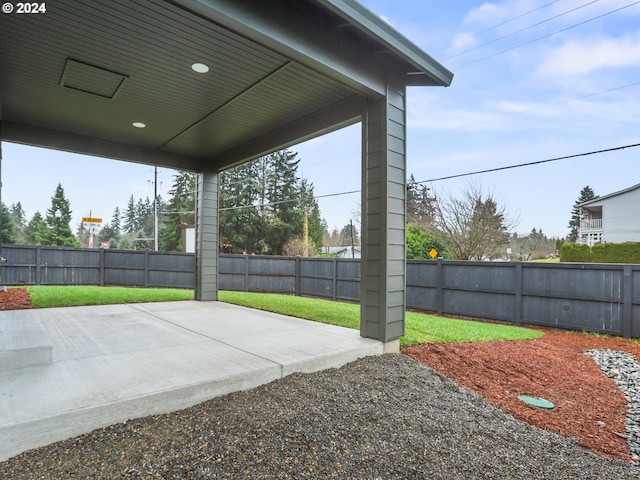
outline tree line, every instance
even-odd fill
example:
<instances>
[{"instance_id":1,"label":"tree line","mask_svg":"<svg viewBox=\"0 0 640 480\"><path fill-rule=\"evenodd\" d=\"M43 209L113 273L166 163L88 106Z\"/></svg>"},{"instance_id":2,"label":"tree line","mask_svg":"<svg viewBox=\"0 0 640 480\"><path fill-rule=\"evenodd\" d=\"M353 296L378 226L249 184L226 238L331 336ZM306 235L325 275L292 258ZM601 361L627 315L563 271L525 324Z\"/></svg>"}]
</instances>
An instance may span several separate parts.
<instances>
[{"instance_id":1,"label":"tree line","mask_svg":"<svg viewBox=\"0 0 640 480\"><path fill-rule=\"evenodd\" d=\"M226 251L262 254L292 255L313 254L320 249L327 229L314 194L314 185L298 173L299 160L294 152L283 150L222 172L219 177L220 207L219 217L221 246ZM183 251L183 229L195 225L196 174L189 172L179 172L173 176L173 182L166 201L159 195L155 200L149 197L135 199L132 194L125 208L116 207L110 219L95 231L81 223L74 234L71 227L72 209L59 183L51 200L51 206L42 214L39 210L28 221L20 202L7 207L2 203L0 213L2 217L1 241L6 244L47 245L52 246L87 247L92 235L94 246L107 245L111 248L132 249L154 249L156 221L158 232L158 249L162 251Z\"/></svg>"},{"instance_id":2,"label":"tree line","mask_svg":"<svg viewBox=\"0 0 640 480\"><path fill-rule=\"evenodd\" d=\"M354 212L355 220L330 232L314 196L314 185L298 173L300 160L295 152L283 150L224 171L219 175L219 229L221 250L227 252L284 255L307 255L326 254L328 247L359 245L359 212ZM408 259L426 259L436 257L463 260L503 259L524 261L547 257L558 251L564 239L549 238L539 229L533 228L526 236L514 233L515 221L504 206L479 184L470 184L467 189L454 195L446 192L437 194L410 175L407 184L407 240L406 255ZM195 224L196 173L179 172L173 176L173 182L166 201L160 196L155 199L130 197L125 208L116 207L110 219L93 233L83 223L73 232L70 225L72 212L61 185L57 186L49 207L42 214L39 210L28 221L20 202L7 207L1 204L2 225L1 238L3 243L87 247L92 234L94 246L107 245L111 248L132 249L154 249L156 220L158 225L158 249L162 251L181 251L185 248L183 230ZM578 210L575 206L571 217L569 241L577 237ZM584 188L576 204L589 200L595 196L589 187Z\"/></svg>"}]
</instances>

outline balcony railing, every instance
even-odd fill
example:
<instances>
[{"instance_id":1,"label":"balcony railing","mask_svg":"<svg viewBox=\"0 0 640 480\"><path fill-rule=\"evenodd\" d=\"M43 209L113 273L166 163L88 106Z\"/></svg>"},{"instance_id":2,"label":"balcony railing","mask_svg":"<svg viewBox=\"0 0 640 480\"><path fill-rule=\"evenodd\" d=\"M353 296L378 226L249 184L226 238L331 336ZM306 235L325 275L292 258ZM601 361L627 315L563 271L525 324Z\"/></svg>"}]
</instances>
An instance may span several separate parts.
<instances>
[{"instance_id":1,"label":"balcony railing","mask_svg":"<svg viewBox=\"0 0 640 480\"><path fill-rule=\"evenodd\" d=\"M602 219L589 219L587 220L581 220L580 224L581 234L589 231L601 231L603 227Z\"/></svg>"}]
</instances>

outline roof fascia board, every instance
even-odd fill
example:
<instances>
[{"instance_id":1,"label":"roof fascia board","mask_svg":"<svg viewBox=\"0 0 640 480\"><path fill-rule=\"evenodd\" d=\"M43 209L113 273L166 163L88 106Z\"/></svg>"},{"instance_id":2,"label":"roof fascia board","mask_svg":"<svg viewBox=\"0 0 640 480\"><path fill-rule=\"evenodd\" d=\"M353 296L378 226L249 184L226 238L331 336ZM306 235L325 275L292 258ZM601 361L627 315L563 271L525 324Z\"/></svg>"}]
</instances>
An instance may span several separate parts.
<instances>
[{"instance_id":1,"label":"roof fascia board","mask_svg":"<svg viewBox=\"0 0 640 480\"><path fill-rule=\"evenodd\" d=\"M21 144L87 155L126 161L181 170L198 171L201 165L202 159L159 151L155 149L108 141L80 135L13 122L0 120L0 141L4 141Z\"/></svg>"},{"instance_id":2,"label":"roof fascia board","mask_svg":"<svg viewBox=\"0 0 640 480\"><path fill-rule=\"evenodd\" d=\"M202 171L220 171L294 145L356 123L361 120L365 105L362 97L355 96L349 99L283 126L212 158L205 160L202 166Z\"/></svg>"},{"instance_id":3,"label":"roof fascia board","mask_svg":"<svg viewBox=\"0 0 640 480\"><path fill-rule=\"evenodd\" d=\"M372 36L417 69L417 72L409 72L409 85L425 85L450 86L454 74L451 72L382 19L355 0L318 0L319 3L330 9L366 34ZM429 82L425 83L424 76L428 77Z\"/></svg>"},{"instance_id":4,"label":"roof fascia board","mask_svg":"<svg viewBox=\"0 0 640 480\"><path fill-rule=\"evenodd\" d=\"M385 95L385 65L374 52L368 52L359 47L340 30L332 28L309 16L302 17L280 2L259 0L172 0L173 3L195 13L271 50L333 79L361 94L373 98Z\"/></svg>"}]
</instances>

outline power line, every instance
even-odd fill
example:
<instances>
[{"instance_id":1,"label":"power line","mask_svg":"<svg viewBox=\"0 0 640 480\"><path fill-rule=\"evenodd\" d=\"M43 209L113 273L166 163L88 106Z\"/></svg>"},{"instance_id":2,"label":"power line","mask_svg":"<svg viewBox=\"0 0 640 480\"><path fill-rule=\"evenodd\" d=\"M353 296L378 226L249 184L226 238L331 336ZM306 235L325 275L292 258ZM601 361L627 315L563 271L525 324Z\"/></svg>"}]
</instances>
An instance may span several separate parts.
<instances>
[{"instance_id":1,"label":"power line","mask_svg":"<svg viewBox=\"0 0 640 480\"><path fill-rule=\"evenodd\" d=\"M463 68L493 57L516 49L530 44L557 34L577 27L620 11L640 3L640 0L639 0L632 3L589 19L550 33L523 43L500 51L478 59L471 62L454 67L454 69Z\"/></svg>"},{"instance_id":2,"label":"power line","mask_svg":"<svg viewBox=\"0 0 640 480\"><path fill-rule=\"evenodd\" d=\"M541 10L552 4L556 3L560 0L555 0L539 7L516 16L508 19L500 23L487 28L483 30L469 35L471 37L475 37L509 23L513 21L526 16L539 10ZM449 47L453 46L458 43L460 43L460 40L449 43L436 49L435 52L437 52Z\"/></svg>"},{"instance_id":3,"label":"power line","mask_svg":"<svg viewBox=\"0 0 640 480\"><path fill-rule=\"evenodd\" d=\"M587 156L604 153L621 150L629 148L639 147L640 143L638 143L595 151L588 152L559 157L531 162L506 166L478 171L452 175L433 179L420 181L414 183L420 184L451 179L456 178L486 173L499 171L535 165L568 159Z\"/></svg>"},{"instance_id":4,"label":"power line","mask_svg":"<svg viewBox=\"0 0 640 480\"><path fill-rule=\"evenodd\" d=\"M590 5L599 1L600 0L592 0L592 1L546 19L536 23L510 33L474 47L451 56L444 59L444 61L449 60L473 51L517 34L528 30L536 27L543 24L556 19Z\"/></svg>"},{"instance_id":5,"label":"power line","mask_svg":"<svg viewBox=\"0 0 640 480\"><path fill-rule=\"evenodd\" d=\"M426 180L414 182L417 184L422 184L481 174L536 165L580 157L588 156L605 153L631 148L640 147L640 143L637 143L605 149L576 154L524 163L471 172L452 175ZM296 199L290 199L264 204L254 204L230 207L220 208L219 211L223 211L244 208L251 208L266 207L284 203L289 203L297 201ZM338 192L330 194L319 195L312 197L315 199L361 193L361 190L352 190L350 191Z\"/></svg>"}]
</instances>

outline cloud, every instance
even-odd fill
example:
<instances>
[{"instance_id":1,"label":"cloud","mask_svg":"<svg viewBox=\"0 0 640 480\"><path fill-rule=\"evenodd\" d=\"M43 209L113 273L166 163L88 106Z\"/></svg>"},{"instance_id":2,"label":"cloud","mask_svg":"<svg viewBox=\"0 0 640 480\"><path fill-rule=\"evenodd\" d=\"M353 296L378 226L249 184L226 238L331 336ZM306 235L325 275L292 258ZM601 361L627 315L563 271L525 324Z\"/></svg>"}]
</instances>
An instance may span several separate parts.
<instances>
[{"instance_id":1,"label":"cloud","mask_svg":"<svg viewBox=\"0 0 640 480\"><path fill-rule=\"evenodd\" d=\"M461 32L456 34L451 43L451 46L448 50L449 54L453 54L457 53L461 51L463 52L472 48L476 46L478 42L474 34L469 33L465 32Z\"/></svg>"},{"instance_id":2,"label":"cloud","mask_svg":"<svg viewBox=\"0 0 640 480\"><path fill-rule=\"evenodd\" d=\"M566 43L547 56L538 67L537 74L544 77L571 76L585 75L604 68L620 68L634 66L640 66L640 33L619 38L594 38L574 40Z\"/></svg>"},{"instance_id":3,"label":"cloud","mask_svg":"<svg viewBox=\"0 0 640 480\"><path fill-rule=\"evenodd\" d=\"M479 7L471 9L463 21L466 23L481 24L494 23L505 18L508 13L505 8L501 7L494 3L484 3Z\"/></svg>"}]
</instances>

